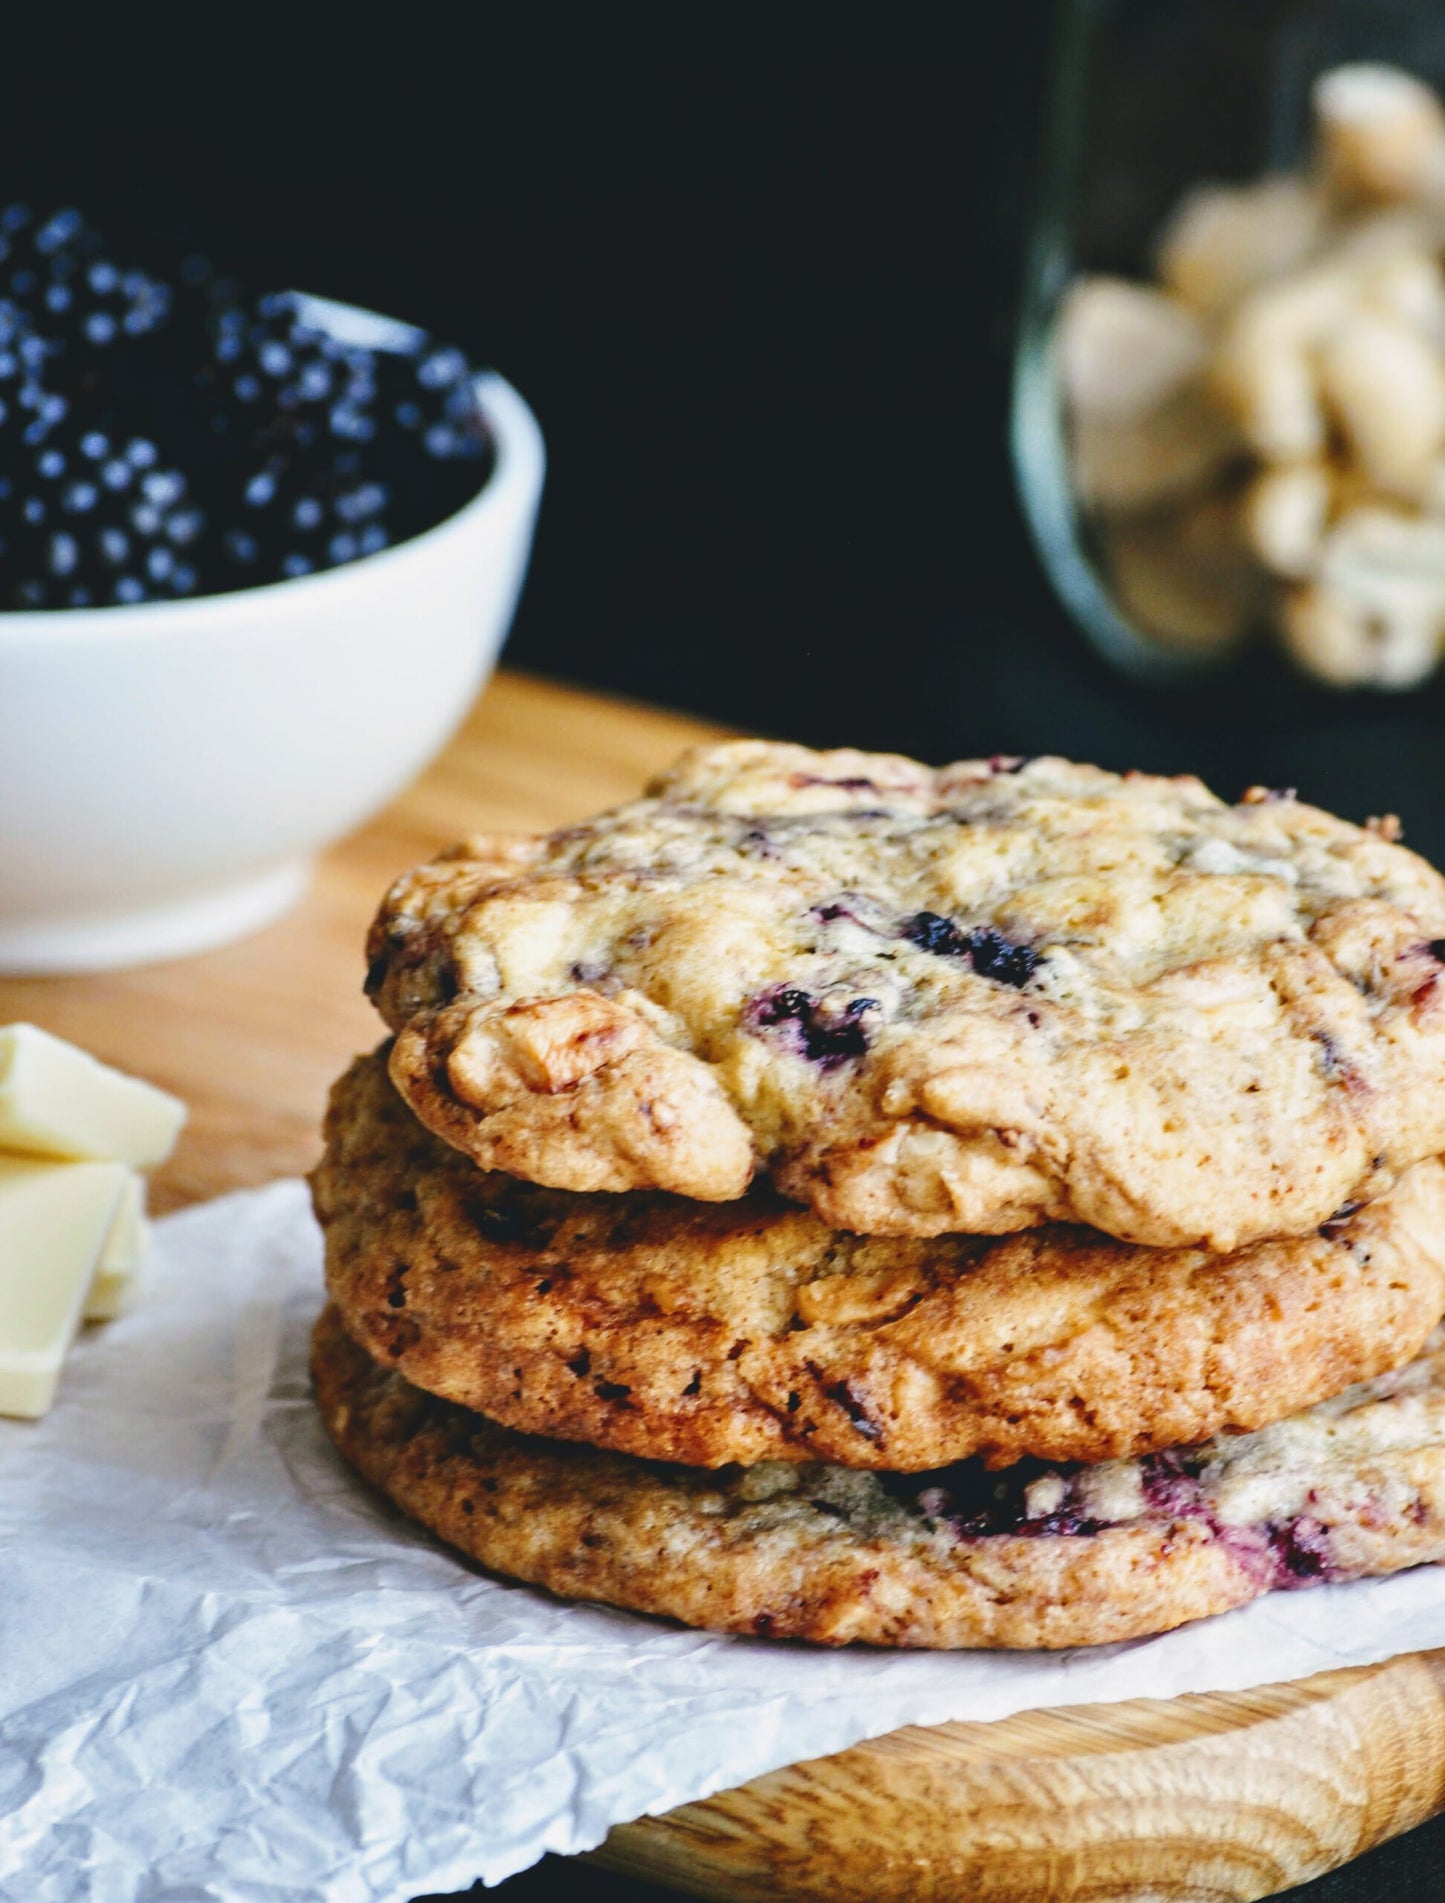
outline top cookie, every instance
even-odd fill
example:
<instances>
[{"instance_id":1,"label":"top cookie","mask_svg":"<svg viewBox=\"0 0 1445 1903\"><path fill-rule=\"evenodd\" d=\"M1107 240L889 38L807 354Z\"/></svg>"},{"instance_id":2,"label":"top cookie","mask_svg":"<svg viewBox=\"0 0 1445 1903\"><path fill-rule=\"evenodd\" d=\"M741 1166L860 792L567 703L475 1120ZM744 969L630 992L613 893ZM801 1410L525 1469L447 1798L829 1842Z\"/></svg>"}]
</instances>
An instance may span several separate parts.
<instances>
[{"instance_id":1,"label":"top cookie","mask_svg":"<svg viewBox=\"0 0 1445 1903\"><path fill-rule=\"evenodd\" d=\"M422 1121L482 1166L574 1191L658 1188L713 1202L740 1197L758 1165L834 1227L875 1234L1008 1233L1052 1218L1085 1223L1129 1241L1231 1250L1265 1237L1302 1234L1345 1206L1379 1196L1409 1164L1445 1149L1445 880L1377 823L1357 828L1292 798L1255 789L1228 807L1193 777L1120 776L1053 758L964 762L934 771L901 757L743 741L688 754L639 801L544 838L474 839L397 882L369 935L369 989L396 1037L391 1074Z\"/></svg>"}]
</instances>

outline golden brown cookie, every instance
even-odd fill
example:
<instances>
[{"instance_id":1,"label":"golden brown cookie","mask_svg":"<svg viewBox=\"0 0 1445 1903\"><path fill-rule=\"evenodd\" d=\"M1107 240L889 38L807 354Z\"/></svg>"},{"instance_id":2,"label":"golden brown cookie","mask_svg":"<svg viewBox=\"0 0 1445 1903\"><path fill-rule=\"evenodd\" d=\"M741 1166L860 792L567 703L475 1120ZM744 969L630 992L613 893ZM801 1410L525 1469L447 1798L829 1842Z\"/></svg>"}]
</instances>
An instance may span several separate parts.
<instances>
[{"instance_id":1,"label":"golden brown cookie","mask_svg":"<svg viewBox=\"0 0 1445 1903\"><path fill-rule=\"evenodd\" d=\"M1202 1446L1084 1469L1029 1466L993 1476L975 1462L907 1480L812 1462L706 1472L522 1436L414 1388L351 1342L332 1307L314 1335L313 1374L324 1425L346 1460L406 1512L486 1568L571 1598L601 1601L711 1629L817 1641L936 1648L1078 1646L1157 1633L1275 1591L1388 1572L1445 1557L1445 1351L1439 1340L1411 1366L1254 1435L1224 1435Z\"/></svg>"},{"instance_id":2,"label":"golden brown cookie","mask_svg":"<svg viewBox=\"0 0 1445 1903\"><path fill-rule=\"evenodd\" d=\"M353 1336L415 1384L519 1429L691 1464L821 1459L857 1467L918 1471L978 1453L998 1464L1024 1456L1096 1460L1196 1440L1226 1425L1257 1427L1411 1357L1445 1310L1445 1166L1432 1159L1410 1171L1388 1197L1308 1238L1256 1245L1223 1259L1197 1249L1153 1251L1057 1225L1006 1238L870 1239L839 1232L762 1190L729 1205L702 1205L659 1194L586 1195L542 1189L479 1169L420 1126L388 1081L384 1050L357 1062L334 1088L313 1195L327 1235L327 1282Z\"/></svg>"},{"instance_id":3,"label":"golden brown cookie","mask_svg":"<svg viewBox=\"0 0 1445 1903\"><path fill-rule=\"evenodd\" d=\"M691 753L637 802L542 839L474 842L397 883L369 939L371 993L397 1036L392 1075L423 1121L481 1165L573 1191L656 1189L722 1202L742 1196L757 1166L832 1226L873 1234L1011 1233L1047 1219L1078 1221L1135 1243L1231 1250L1264 1237L1305 1234L1346 1203L1380 1195L1404 1168L1445 1148L1445 881L1382 826L1361 828L1261 789L1228 807L1194 779L1112 774L1057 759L970 761L933 771L903 758L748 742Z\"/></svg>"}]
</instances>

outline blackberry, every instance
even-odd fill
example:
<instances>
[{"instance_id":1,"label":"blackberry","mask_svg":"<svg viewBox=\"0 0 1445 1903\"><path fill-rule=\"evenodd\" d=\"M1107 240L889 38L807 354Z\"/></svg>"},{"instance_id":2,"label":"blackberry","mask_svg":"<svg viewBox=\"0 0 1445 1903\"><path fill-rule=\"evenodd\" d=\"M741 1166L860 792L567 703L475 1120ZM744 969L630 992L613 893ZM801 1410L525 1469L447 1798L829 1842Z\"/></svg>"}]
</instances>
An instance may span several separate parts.
<instances>
[{"instance_id":1,"label":"blackberry","mask_svg":"<svg viewBox=\"0 0 1445 1903\"><path fill-rule=\"evenodd\" d=\"M1185 1450L1169 1449L1144 1456L1139 1463L1144 1497L1152 1512L1180 1518L1197 1517L1202 1513L1201 1494L1197 1479L1198 1461L1192 1461Z\"/></svg>"},{"instance_id":2,"label":"blackberry","mask_svg":"<svg viewBox=\"0 0 1445 1903\"><path fill-rule=\"evenodd\" d=\"M1286 1588L1327 1582L1338 1575L1329 1530L1319 1521L1307 1516L1301 1516L1268 1529L1268 1539L1276 1569L1275 1585Z\"/></svg>"},{"instance_id":3,"label":"blackberry","mask_svg":"<svg viewBox=\"0 0 1445 1903\"><path fill-rule=\"evenodd\" d=\"M886 1490L902 1504L930 1520L947 1525L961 1540L1002 1535L1045 1536L1086 1536L1100 1531L1102 1523L1077 1510L1070 1485L1078 1469L1075 1463L1050 1463L1027 1457L1002 1471L990 1471L976 1457L930 1473L880 1477ZM1054 1477L1063 1483L1063 1498L1054 1510L1041 1516L1030 1511L1029 1491L1035 1481Z\"/></svg>"},{"instance_id":4,"label":"blackberry","mask_svg":"<svg viewBox=\"0 0 1445 1903\"><path fill-rule=\"evenodd\" d=\"M57 609L215 594L325 571L413 537L452 515L485 486L496 449L477 405L465 355L403 325L364 321L297 293L253 294L191 255L152 270L121 263L79 213L67 208L43 218L14 204L0 209L0 607Z\"/></svg>"},{"instance_id":5,"label":"blackberry","mask_svg":"<svg viewBox=\"0 0 1445 1903\"><path fill-rule=\"evenodd\" d=\"M981 929L968 934L968 952L974 971L980 976L1017 988L1023 988L1031 979L1041 961L1041 954L1030 946L1013 943L995 930Z\"/></svg>"},{"instance_id":6,"label":"blackberry","mask_svg":"<svg viewBox=\"0 0 1445 1903\"><path fill-rule=\"evenodd\" d=\"M922 950L937 956L965 958L979 976L1020 989L1027 985L1043 959L1043 954L1031 947L1012 942L994 928L982 927L966 931L942 916L925 910L902 922L898 934Z\"/></svg>"},{"instance_id":7,"label":"blackberry","mask_svg":"<svg viewBox=\"0 0 1445 1903\"><path fill-rule=\"evenodd\" d=\"M777 1030L784 1046L827 1071L866 1054L869 1046L867 1020L881 1009L878 1000L867 996L845 1000L835 997L819 998L797 987L776 984L753 999L745 1009L744 1022L751 1031Z\"/></svg>"},{"instance_id":8,"label":"blackberry","mask_svg":"<svg viewBox=\"0 0 1445 1903\"><path fill-rule=\"evenodd\" d=\"M905 922L900 928L900 935L920 949L938 956L966 956L968 951L968 938L949 918L924 910Z\"/></svg>"}]
</instances>

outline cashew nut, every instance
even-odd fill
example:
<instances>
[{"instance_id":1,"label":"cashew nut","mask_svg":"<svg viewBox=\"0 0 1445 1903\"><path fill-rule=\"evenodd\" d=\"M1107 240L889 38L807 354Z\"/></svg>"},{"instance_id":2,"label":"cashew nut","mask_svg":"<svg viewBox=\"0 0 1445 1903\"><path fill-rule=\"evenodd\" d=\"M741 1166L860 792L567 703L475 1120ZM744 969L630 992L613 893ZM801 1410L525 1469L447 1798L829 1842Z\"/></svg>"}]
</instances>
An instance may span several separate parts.
<instances>
[{"instance_id":1,"label":"cashew nut","mask_svg":"<svg viewBox=\"0 0 1445 1903\"><path fill-rule=\"evenodd\" d=\"M1176 207L1157 244L1157 286L1100 276L1077 281L1061 306L1057 344L1079 499L1089 510L1121 609L1163 644L1198 652L1225 649L1268 619L1302 668L1341 685L1412 686L1445 658L1445 105L1421 80L1384 65L1351 65L1323 75L1314 88L1316 152L1312 163L1244 185L1201 184Z\"/></svg>"},{"instance_id":2,"label":"cashew nut","mask_svg":"<svg viewBox=\"0 0 1445 1903\"><path fill-rule=\"evenodd\" d=\"M1445 639L1445 523L1423 520L1381 507L1364 507L1348 512L1328 535L1317 579L1288 593L1281 620L1288 649L1306 670L1338 686L1367 685L1399 689L1416 685L1436 667Z\"/></svg>"},{"instance_id":3,"label":"cashew nut","mask_svg":"<svg viewBox=\"0 0 1445 1903\"><path fill-rule=\"evenodd\" d=\"M1330 183L1344 198L1384 201L1421 196L1445 178L1445 112L1432 89L1411 75L1383 64L1362 63L1339 67L1323 75L1314 85L1313 102L1324 169Z\"/></svg>"},{"instance_id":4,"label":"cashew nut","mask_svg":"<svg viewBox=\"0 0 1445 1903\"><path fill-rule=\"evenodd\" d=\"M1242 642L1257 617L1261 593L1257 569L1245 556L1235 509L1222 498L1213 498L1184 510L1129 522L1117 521L1103 525L1101 537L1115 593L1126 615L1163 646L1200 655L1219 653Z\"/></svg>"},{"instance_id":5,"label":"cashew nut","mask_svg":"<svg viewBox=\"0 0 1445 1903\"><path fill-rule=\"evenodd\" d=\"M1238 436L1225 415L1202 389L1189 389L1159 410L1123 425L1097 421L1086 414L1075 419L1072 434L1074 478L1080 500L1090 508L1126 514L1202 491L1238 451Z\"/></svg>"},{"instance_id":6,"label":"cashew nut","mask_svg":"<svg viewBox=\"0 0 1445 1903\"><path fill-rule=\"evenodd\" d=\"M1445 444L1445 362L1415 329L1399 319L1362 309L1341 324L1323 341L1318 354L1319 386L1346 439L1372 483L1382 491L1415 501L1423 496Z\"/></svg>"},{"instance_id":7,"label":"cashew nut","mask_svg":"<svg viewBox=\"0 0 1445 1903\"><path fill-rule=\"evenodd\" d=\"M1424 250L1409 250L1390 258L1370 273L1365 292L1370 307L1403 323L1425 338L1437 351L1445 348L1445 276L1437 258Z\"/></svg>"},{"instance_id":8,"label":"cashew nut","mask_svg":"<svg viewBox=\"0 0 1445 1903\"><path fill-rule=\"evenodd\" d=\"M1328 428L1313 358L1315 347L1352 309L1358 294L1353 278L1337 270L1320 268L1255 292L1238 307L1224 328L1211 372L1212 387L1256 453L1267 462L1316 459L1326 447Z\"/></svg>"},{"instance_id":9,"label":"cashew nut","mask_svg":"<svg viewBox=\"0 0 1445 1903\"><path fill-rule=\"evenodd\" d=\"M1248 488L1242 505L1242 525L1248 542L1265 566L1285 579L1304 579L1314 571L1320 561L1334 486L1329 468L1321 462L1278 465L1261 471Z\"/></svg>"},{"instance_id":10,"label":"cashew nut","mask_svg":"<svg viewBox=\"0 0 1445 1903\"><path fill-rule=\"evenodd\" d=\"M1206 332L1195 315L1159 291L1115 278L1100 276L1079 279L1067 291L1059 316L1058 345L1064 390L1073 413L1112 422L1126 421L1159 409L1201 374L1210 347Z\"/></svg>"},{"instance_id":11,"label":"cashew nut","mask_svg":"<svg viewBox=\"0 0 1445 1903\"><path fill-rule=\"evenodd\" d=\"M1156 253L1161 280L1184 303L1205 314L1218 315L1260 285L1303 266L1316 249L1324 233L1325 209L1316 191L1301 177L1279 174L1242 187L1202 184L1184 198L1166 225Z\"/></svg>"}]
</instances>

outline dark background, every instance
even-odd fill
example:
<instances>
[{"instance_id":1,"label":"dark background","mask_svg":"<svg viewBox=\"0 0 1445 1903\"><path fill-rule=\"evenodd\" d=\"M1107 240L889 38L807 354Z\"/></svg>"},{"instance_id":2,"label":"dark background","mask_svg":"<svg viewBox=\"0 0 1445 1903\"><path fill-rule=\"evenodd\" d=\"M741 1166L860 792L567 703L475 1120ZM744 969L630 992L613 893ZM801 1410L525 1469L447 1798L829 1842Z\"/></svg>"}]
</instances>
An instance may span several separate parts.
<instances>
[{"instance_id":1,"label":"dark background","mask_svg":"<svg viewBox=\"0 0 1445 1903\"><path fill-rule=\"evenodd\" d=\"M1050 37L1046 0L961 4L912 7L392 8L381 33L357 10L210 9L169 18L141 9L52 8L40 26L8 21L0 196L77 205L143 261L161 231L178 231L261 286L311 289L415 320L505 373L534 405L550 447L550 473L531 576L508 653L512 663L780 735L945 756L1058 749L1110 764L1200 770L1231 794L1249 780L1295 784L1353 817L1399 809L1417 843L1445 852L1445 807L1437 782L1439 702L1257 697L1251 687L1182 695L1127 688L1093 660L1052 599L1021 524L1005 447L1009 358ZM1318 1899L1437 1897L1430 1832L1318 1886ZM516 1897L642 1898L643 1887L552 1863L506 1887Z\"/></svg>"},{"instance_id":2,"label":"dark background","mask_svg":"<svg viewBox=\"0 0 1445 1903\"><path fill-rule=\"evenodd\" d=\"M8 189L45 207L72 201L144 263L168 230L260 286L312 289L420 322L508 375L538 412L551 464L532 572L508 652L512 663L811 742L899 749L931 757L1059 750L1114 766L1197 771L1231 797L1251 781L1292 786L1353 818L1399 810L1414 844L1445 858L1445 806L1437 767L1445 694L1344 697L1251 677L1209 690L1149 692L1115 678L1064 620L1034 557L1015 497L1005 440L1015 307L1040 139L1053 6L1046 0L856 11L795 3L787 7L403 8L379 35L354 20L254 7L206 14L207 39L136 10L13 21L1 139ZM1182 83L1181 111L1241 118L1241 171L1256 160L1260 133L1222 56ZM1198 0L1106 0L1106 10L1176 11ZM1266 0L1210 0L1225 29ZM1267 0L1275 11L1329 10L1329 0Z\"/></svg>"}]
</instances>

